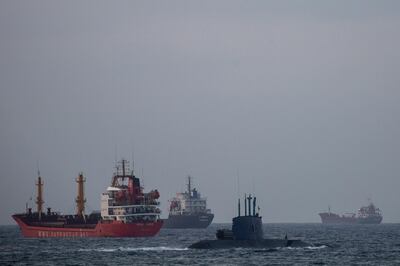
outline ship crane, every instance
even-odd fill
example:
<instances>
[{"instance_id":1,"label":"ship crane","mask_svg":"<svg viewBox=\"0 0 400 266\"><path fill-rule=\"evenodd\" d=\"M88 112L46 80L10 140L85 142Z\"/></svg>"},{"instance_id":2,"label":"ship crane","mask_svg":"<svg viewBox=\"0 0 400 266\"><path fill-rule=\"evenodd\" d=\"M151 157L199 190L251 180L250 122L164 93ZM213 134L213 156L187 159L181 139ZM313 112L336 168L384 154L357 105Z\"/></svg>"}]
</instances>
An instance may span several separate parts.
<instances>
[{"instance_id":1,"label":"ship crane","mask_svg":"<svg viewBox=\"0 0 400 266\"><path fill-rule=\"evenodd\" d=\"M76 204L77 212L76 211L77 216L78 216L86 220L84 211L85 209L85 204L86 200L84 196L84 183L86 180L83 175L84 174L80 173L76 180L78 187L78 191L76 200Z\"/></svg>"},{"instance_id":2,"label":"ship crane","mask_svg":"<svg viewBox=\"0 0 400 266\"><path fill-rule=\"evenodd\" d=\"M39 220L41 220L41 216L43 211L43 206L44 202L43 197L43 185L44 185L41 178L40 173L39 171L38 174L38 180L36 184L37 188L37 200L36 198L37 209Z\"/></svg>"}]
</instances>

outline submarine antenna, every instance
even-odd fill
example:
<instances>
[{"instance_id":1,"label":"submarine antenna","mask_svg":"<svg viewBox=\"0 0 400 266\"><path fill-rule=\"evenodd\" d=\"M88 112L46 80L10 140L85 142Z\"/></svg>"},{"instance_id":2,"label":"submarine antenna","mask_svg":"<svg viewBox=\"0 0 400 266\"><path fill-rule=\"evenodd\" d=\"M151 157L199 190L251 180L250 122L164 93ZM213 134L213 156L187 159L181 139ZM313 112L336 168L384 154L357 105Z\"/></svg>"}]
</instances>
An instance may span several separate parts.
<instances>
[{"instance_id":1,"label":"submarine antenna","mask_svg":"<svg viewBox=\"0 0 400 266\"><path fill-rule=\"evenodd\" d=\"M237 176L237 196L240 197L240 184L239 180L240 182L239 177L239 171L237 168L237 174L236 172Z\"/></svg>"},{"instance_id":2,"label":"submarine antenna","mask_svg":"<svg viewBox=\"0 0 400 266\"><path fill-rule=\"evenodd\" d=\"M247 199L248 201L248 216L251 216L251 200L252 198L250 193Z\"/></svg>"},{"instance_id":3,"label":"submarine antenna","mask_svg":"<svg viewBox=\"0 0 400 266\"><path fill-rule=\"evenodd\" d=\"M256 216L256 197L254 197L253 200L253 216Z\"/></svg>"},{"instance_id":4,"label":"submarine antenna","mask_svg":"<svg viewBox=\"0 0 400 266\"><path fill-rule=\"evenodd\" d=\"M247 216L247 203L246 198L247 200L246 195L246 194L245 192L244 198L245 208L244 212L244 216Z\"/></svg>"},{"instance_id":5,"label":"submarine antenna","mask_svg":"<svg viewBox=\"0 0 400 266\"><path fill-rule=\"evenodd\" d=\"M238 217L242 216L241 215L241 210L240 201L240 197L238 200Z\"/></svg>"}]
</instances>

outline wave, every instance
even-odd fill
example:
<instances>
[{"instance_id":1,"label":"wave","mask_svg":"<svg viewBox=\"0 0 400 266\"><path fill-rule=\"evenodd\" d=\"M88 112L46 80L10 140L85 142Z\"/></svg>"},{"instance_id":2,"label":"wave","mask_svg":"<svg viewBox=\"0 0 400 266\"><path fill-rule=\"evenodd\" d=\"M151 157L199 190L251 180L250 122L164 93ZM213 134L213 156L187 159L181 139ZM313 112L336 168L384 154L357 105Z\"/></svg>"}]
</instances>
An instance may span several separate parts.
<instances>
[{"instance_id":1,"label":"wave","mask_svg":"<svg viewBox=\"0 0 400 266\"><path fill-rule=\"evenodd\" d=\"M188 248L170 247L160 246L158 247L134 247L136 248L128 247L108 248L85 249L80 249L77 251L84 252L117 252L121 251L122 252L141 251L183 251L188 250Z\"/></svg>"},{"instance_id":2,"label":"wave","mask_svg":"<svg viewBox=\"0 0 400 266\"><path fill-rule=\"evenodd\" d=\"M262 248L244 247L239 247L233 248L234 250L239 251L254 250L254 252L260 252L258 253L267 252L273 252L281 250L317 250L322 249L330 247L326 245L322 245L314 246L316 245L312 246L296 247L284 247L266 248Z\"/></svg>"},{"instance_id":3,"label":"wave","mask_svg":"<svg viewBox=\"0 0 400 266\"><path fill-rule=\"evenodd\" d=\"M319 246L314 246L298 247L285 247L285 249L292 249L296 250L307 249L314 250L323 249L329 247L326 245L323 245Z\"/></svg>"}]
</instances>

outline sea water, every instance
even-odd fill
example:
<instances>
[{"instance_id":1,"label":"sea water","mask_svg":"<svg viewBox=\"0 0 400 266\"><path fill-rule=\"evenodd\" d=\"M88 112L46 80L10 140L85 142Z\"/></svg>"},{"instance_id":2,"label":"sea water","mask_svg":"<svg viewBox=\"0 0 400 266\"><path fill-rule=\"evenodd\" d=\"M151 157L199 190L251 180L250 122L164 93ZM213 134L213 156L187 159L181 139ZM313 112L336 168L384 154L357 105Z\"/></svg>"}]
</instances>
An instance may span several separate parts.
<instances>
[{"instance_id":1,"label":"sea water","mask_svg":"<svg viewBox=\"0 0 400 266\"><path fill-rule=\"evenodd\" d=\"M241 248L214 250L194 250L186 248L191 244L202 239L215 239L215 230L222 228L229 228L231 224L212 224L208 229L162 229L157 236L146 238L49 238L37 239L23 238L17 226L0 226L0 265L156 265L160 264L169 265L210 265L309 265L400 265L400 224L360 225L287 224L264 224L264 237L282 238L287 234L289 238L302 239L312 245L302 248L252 249Z\"/></svg>"}]
</instances>

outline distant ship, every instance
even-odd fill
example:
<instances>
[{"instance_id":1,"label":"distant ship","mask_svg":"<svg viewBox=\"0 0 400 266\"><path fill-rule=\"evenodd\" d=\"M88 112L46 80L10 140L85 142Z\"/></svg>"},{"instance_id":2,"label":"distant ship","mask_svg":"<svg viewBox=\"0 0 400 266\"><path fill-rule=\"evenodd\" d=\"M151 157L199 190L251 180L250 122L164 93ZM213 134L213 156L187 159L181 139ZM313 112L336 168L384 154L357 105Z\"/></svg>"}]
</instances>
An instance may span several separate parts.
<instances>
[{"instance_id":1,"label":"distant ship","mask_svg":"<svg viewBox=\"0 0 400 266\"><path fill-rule=\"evenodd\" d=\"M323 224L380 224L383 218L382 213L379 208L377 208L371 201L368 206L361 207L358 211L357 214L353 213L346 213L341 215L331 212L329 207L328 212L319 213L321 220Z\"/></svg>"},{"instance_id":2,"label":"distant ship","mask_svg":"<svg viewBox=\"0 0 400 266\"><path fill-rule=\"evenodd\" d=\"M195 188L191 189L191 178L189 175L188 178L187 191L183 193L177 193L175 197L170 200L170 207L168 219L164 219L164 228L206 228L212 221L214 217L214 214L212 214L210 209L207 209L206 198L202 198L199 192Z\"/></svg>"},{"instance_id":3,"label":"distant ship","mask_svg":"<svg viewBox=\"0 0 400 266\"><path fill-rule=\"evenodd\" d=\"M25 213L15 214L12 216L19 226L23 236L28 237L141 237L153 236L158 233L163 223L160 217L159 201L158 203L159 193L156 189L148 193L144 193L139 178L135 177L134 173L129 171L129 164L125 159L117 163L115 172L112 179L111 185L101 196L101 212L94 212L89 215L85 215L85 207L84 186L85 178L81 173L76 180L78 187L78 195L76 199L77 208L75 214L63 215L56 212L52 212L50 208L47 208L47 212L43 212L43 183L39 173L37 184L37 211L32 213L32 209L27 207Z\"/></svg>"}]
</instances>

